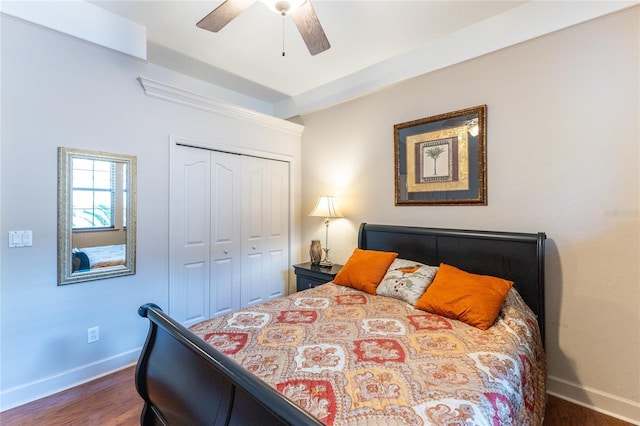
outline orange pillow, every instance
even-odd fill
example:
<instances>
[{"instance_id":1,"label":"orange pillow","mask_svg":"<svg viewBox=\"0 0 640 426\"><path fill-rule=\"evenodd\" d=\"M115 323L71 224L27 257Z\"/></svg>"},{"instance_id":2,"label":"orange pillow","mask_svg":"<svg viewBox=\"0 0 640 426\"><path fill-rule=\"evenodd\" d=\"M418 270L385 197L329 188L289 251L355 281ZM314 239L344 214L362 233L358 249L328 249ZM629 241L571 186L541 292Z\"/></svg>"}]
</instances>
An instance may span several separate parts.
<instances>
[{"instance_id":1,"label":"orange pillow","mask_svg":"<svg viewBox=\"0 0 640 426\"><path fill-rule=\"evenodd\" d=\"M336 284L351 287L364 291L370 294L375 294L377 286L385 275L389 267L398 254L391 252L386 252L371 250L365 250L356 248L346 263L332 281Z\"/></svg>"},{"instance_id":2,"label":"orange pillow","mask_svg":"<svg viewBox=\"0 0 640 426\"><path fill-rule=\"evenodd\" d=\"M483 330L488 329L494 322L499 313L507 294L513 285L512 281L486 275L479 275L466 272L449 265L441 264L437 273L432 283L418 301L414 307L450 318L459 320Z\"/></svg>"}]
</instances>

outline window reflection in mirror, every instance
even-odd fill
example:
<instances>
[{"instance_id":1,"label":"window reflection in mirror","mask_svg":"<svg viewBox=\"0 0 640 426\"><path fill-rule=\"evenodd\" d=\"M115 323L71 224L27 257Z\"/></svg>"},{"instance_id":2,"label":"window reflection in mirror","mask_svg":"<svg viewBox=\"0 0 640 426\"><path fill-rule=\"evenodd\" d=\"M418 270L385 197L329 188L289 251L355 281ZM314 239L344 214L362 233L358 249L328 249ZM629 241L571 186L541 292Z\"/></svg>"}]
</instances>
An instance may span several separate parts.
<instances>
[{"instance_id":1,"label":"window reflection in mirror","mask_svg":"<svg viewBox=\"0 0 640 426\"><path fill-rule=\"evenodd\" d=\"M136 158L132 156L66 148L60 147L59 152L59 210L58 237L59 285L113 277L135 273L135 248Z\"/></svg>"}]
</instances>

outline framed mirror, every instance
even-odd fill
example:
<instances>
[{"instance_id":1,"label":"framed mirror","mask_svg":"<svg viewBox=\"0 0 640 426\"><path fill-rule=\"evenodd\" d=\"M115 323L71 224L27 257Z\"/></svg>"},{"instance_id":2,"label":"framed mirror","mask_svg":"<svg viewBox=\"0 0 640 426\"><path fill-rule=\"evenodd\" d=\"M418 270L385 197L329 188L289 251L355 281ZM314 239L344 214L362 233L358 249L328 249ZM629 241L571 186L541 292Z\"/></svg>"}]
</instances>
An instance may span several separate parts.
<instances>
[{"instance_id":1,"label":"framed mirror","mask_svg":"<svg viewBox=\"0 0 640 426\"><path fill-rule=\"evenodd\" d=\"M135 156L58 147L58 285L62 285L135 274L136 252L136 182L137 164Z\"/></svg>"}]
</instances>

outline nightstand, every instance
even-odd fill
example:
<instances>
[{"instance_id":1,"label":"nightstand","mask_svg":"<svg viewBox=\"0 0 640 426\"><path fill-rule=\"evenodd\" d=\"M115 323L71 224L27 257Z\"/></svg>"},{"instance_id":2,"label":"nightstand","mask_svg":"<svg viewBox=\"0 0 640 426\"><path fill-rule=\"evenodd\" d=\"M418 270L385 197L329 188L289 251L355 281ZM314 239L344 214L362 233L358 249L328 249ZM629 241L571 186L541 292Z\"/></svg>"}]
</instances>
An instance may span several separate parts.
<instances>
[{"instance_id":1,"label":"nightstand","mask_svg":"<svg viewBox=\"0 0 640 426\"><path fill-rule=\"evenodd\" d=\"M322 267L317 265L313 265L309 262L305 263L293 265L296 276L296 289L299 291L314 287L327 282L332 281L338 272L344 265L334 264L330 267Z\"/></svg>"}]
</instances>

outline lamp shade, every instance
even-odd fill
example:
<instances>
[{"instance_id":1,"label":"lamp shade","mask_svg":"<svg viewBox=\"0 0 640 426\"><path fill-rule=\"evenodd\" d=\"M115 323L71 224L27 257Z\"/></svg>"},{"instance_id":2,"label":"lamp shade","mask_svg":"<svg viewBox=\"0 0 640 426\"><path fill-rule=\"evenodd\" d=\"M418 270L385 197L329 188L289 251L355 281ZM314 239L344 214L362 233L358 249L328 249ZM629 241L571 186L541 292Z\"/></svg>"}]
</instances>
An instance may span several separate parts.
<instances>
[{"instance_id":1,"label":"lamp shade","mask_svg":"<svg viewBox=\"0 0 640 426\"><path fill-rule=\"evenodd\" d=\"M318 201L314 209L310 212L308 216L321 217L330 218L334 218L343 217L343 215L338 208L337 203L334 197L330 196L322 196Z\"/></svg>"}]
</instances>

